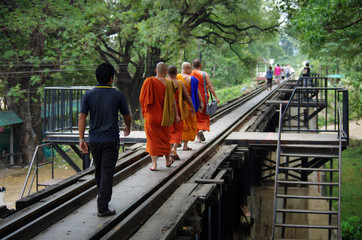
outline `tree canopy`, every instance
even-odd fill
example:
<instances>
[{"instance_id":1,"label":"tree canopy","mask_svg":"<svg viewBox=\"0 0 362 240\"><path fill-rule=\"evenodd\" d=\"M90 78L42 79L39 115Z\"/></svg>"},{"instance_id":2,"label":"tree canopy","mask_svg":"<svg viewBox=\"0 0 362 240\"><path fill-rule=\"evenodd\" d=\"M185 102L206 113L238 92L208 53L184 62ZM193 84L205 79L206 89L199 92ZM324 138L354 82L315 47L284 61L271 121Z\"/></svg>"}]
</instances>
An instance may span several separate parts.
<instances>
[{"instance_id":1,"label":"tree canopy","mask_svg":"<svg viewBox=\"0 0 362 240\"><path fill-rule=\"evenodd\" d=\"M347 84L352 87L351 100L351 110L357 114L357 117L361 117L362 113L361 91L362 79L361 63L362 23L361 9L362 7L361 1L355 0L315 0L311 1L301 0L287 0L279 2L279 6L287 15L289 22L286 28L288 33L299 41L302 51L307 54L311 58L318 60L319 64L327 70L336 72L343 71L343 74L347 76Z\"/></svg>"},{"instance_id":2,"label":"tree canopy","mask_svg":"<svg viewBox=\"0 0 362 240\"><path fill-rule=\"evenodd\" d=\"M175 65L202 55L214 72L214 76L218 76L219 69L230 76L230 72L216 66L229 64L230 67L237 66L236 62L247 65L251 58L246 48L248 44L259 39L271 39L278 27L279 14L273 6L273 2L259 0L255 1L237 0L225 1L219 0L183 1L159 0L128 0L106 1L86 0L82 1L48 0L19 1L2 0L0 11L0 48L1 58L0 71L1 90L6 98L8 107L16 112L24 121L19 128L18 140L26 159L28 159L36 143L33 138L33 130L37 136L37 141L41 141L41 117L40 110L43 86L94 85L94 69L102 61L111 62L116 68L116 86L125 93L133 111L137 112L139 91L145 78L154 74L155 65L160 61L171 62ZM215 61L215 53L220 55L219 62Z\"/></svg>"}]
</instances>

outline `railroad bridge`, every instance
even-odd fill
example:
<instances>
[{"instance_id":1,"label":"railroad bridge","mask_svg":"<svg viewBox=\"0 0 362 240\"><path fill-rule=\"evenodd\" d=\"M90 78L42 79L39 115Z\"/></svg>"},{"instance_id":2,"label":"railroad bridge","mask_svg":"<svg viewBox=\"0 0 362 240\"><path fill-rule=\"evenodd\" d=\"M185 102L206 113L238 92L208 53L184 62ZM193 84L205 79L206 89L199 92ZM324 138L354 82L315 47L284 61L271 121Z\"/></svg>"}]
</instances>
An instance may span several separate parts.
<instances>
[{"instance_id":1,"label":"railroad bridge","mask_svg":"<svg viewBox=\"0 0 362 240\"><path fill-rule=\"evenodd\" d=\"M38 183L36 170L28 173L28 182L24 186L21 199L16 202L16 212L0 221L0 239L7 239L174 239L341 239L340 226L341 153L348 144L348 91L342 88L332 88L327 86L327 78L315 74L308 78L288 79L273 87L273 91L267 91L265 86L260 86L256 89L219 107L216 114L211 119L210 132L205 132L206 141L202 143L190 143L192 151L178 151L181 159L169 168L164 167L163 160L159 159L159 171L149 171L150 157L144 150L146 140L144 132L134 131L127 137L120 138L124 151L120 153L115 172L113 194L110 207L117 210L116 215L105 218L96 217L96 188L94 178L94 168L90 157L81 153L78 148L77 116L80 109L80 100L89 87L46 88L44 106L44 145L38 146L37 150L45 145L58 152L77 172L73 177L59 181L52 179L47 183ZM80 167L62 150L61 145L69 145L84 162ZM26 190L34 184L48 186L34 194L26 195ZM30 165L37 169L42 164L53 164L53 161L39 164L36 152Z\"/></svg>"}]
</instances>

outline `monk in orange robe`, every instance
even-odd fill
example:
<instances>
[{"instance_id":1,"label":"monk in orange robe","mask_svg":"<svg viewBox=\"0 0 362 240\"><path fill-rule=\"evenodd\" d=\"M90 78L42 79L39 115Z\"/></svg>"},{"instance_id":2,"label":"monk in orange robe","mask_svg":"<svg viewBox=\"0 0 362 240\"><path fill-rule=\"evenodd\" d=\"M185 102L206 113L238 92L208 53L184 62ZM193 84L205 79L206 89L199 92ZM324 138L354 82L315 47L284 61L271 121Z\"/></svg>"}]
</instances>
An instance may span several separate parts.
<instances>
[{"instance_id":1,"label":"monk in orange robe","mask_svg":"<svg viewBox=\"0 0 362 240\"><path fill-rule=\"evenodd\" d=\"M187 102L187 112L184 113L186 114L195 116L195 110L194 110L192 101L189 95L188 94L184 84L181 80L176 79L177 71L177 70L176 66L172 65L168 67L168 73L169 79L173 81L177 87L177 89L175 93L175 99L179 115L181 118L181 120L184 120L183 117L184 114L180 112L180 104L186 104L184 100ZM170 141L171 145L171 157L176 160L180 159L177 153L177 146L181 143L182 135L184 128L184 123L185 122L181 121L179 123L175 122L170 128L170 133L171 137ZM180 103L179 100L179 96L181 90L182 98L182 102Z\"/></svg>"},{"instance_id":2,"label":"monk in orange robe","mask_svg":"<svg viewBox=\"0 0 362 240\"><path fill-rule=\"evenodd\" d=\"M202 97L198 89L198 84L199 84L197 79L191 76L192 68L190 62L184 62L182 65L182 73L177 75L177 79L180 79L184 84L187 92L192 98L196 98L199 100L193 99L191 100L196 103L189 107L193 107L195 111L200 112L204 109L204 105L202 101ZM189 115L187 119L184 120L184 129L182 135L183 146L183 150L192 150L188 145L188 141L194 141L197 133L197 120L196 115ZM193 85L196 92L192 92L192 85Z\"/></svg>"},{"instance_id":3,"label":"monk in orange robe","mask_svg":"<svg viewBox=\"0 0 362 240\"><path fill-rule=\"evenodd\" d=\"M150 77L145 80L142 87L140 95L140 100L143 116L145 120L145 124L144 126L147 139L146 150L151 156L152 164L150 170L154 171L157 170L157 158L164 155L166 159L166 166L170 167L174 160L170 158L170 127L161 126L164 104L169 99L165 99L166 87L166 82L171 80L166 80L167 70L167 65L161 62L157 64L156 71L156 77ZM177 111L174 96L171 103L174 107L176 119L176 123L180 121Z\"/></svg>"},{"instance_id":4,"label":"monk in orange robe","mask_svg":"<svg viewBox=\"0 0 362 240\"><path fill-rule=\"evenodd\" d=\"M215 98L218 103L220 102L219 98L217 96L213 86L210 80L209 76L207 72L201 71L202 65L200 60L199 59L195 59L194 61L193 59L193 66L194 70L192 71L191 75L195 77L199 80L199 90L201 94L203 101L203 103L205 107L202 112L197 112L196 117L197 115L197 126L198 132L197 137L197 141L200 142L204 140L203 131L210 131L210 118L211 117L206 114L206 108L207 100L209 97L209 90L211 93ZM203 72L205 76L206 86L205 86L204 82L203 77ZM206 87L206 90L207 98L206 100L205 93L205 87Z\"/></svg>"}]
</instances>

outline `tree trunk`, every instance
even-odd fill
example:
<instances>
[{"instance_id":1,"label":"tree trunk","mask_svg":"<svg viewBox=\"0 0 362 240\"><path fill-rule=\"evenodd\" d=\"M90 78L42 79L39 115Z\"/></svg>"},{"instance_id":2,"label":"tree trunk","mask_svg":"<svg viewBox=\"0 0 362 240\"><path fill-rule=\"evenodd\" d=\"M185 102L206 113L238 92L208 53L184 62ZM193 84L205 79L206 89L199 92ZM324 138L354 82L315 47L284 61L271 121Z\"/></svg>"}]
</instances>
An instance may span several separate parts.
<instances>
[{"instance_id":1,"label":"tree trunk","mask_svg":"<svg viewBox=\"0 0 362 240\"><path fill-rule=\"evenodd\" d=\"M30 77L28 76L20 79L16 81L15 77L8 81L9 84L7 88L8 89L15 86L19 83L24 91L24 94L21 99L16 99L13 97L8 98L8 105L9 109L15 112L23 121L23 123L19 124L14 125L16 143L18 147L17 151L22 153L22 160L18 159L18 164L26 164L30 162L35 150L36 145L40 144L42 137L42 122L40 113L41 111L41 107L40 96L34 93L37 86L31 86L29 83ZM35 87L32 90L31 87Z\"/></svg>"},{"instance_id":2,"label":"tree trunk","mask_svg":"<svg viewBox=\"0 0 362 240\"><path fill-rule=\"evenodd\" d=\"M43 84L42 78L37 84L33 83L30 83L35 69L31 66L21 66L21 67L11 69L15 72L26 72L27 74L19 77L18 74L10 75L5 84L6 95L10 92L11 88L16 87L20 88L17 96L11 96L7 99L9 110L13 110L23 121L23 123L15 125L15 134L18 147L17 151L22 153L22 159L17 163L22 164L26 164L30 162L35 150L36 146L41 143L42 137L41 101L37 91ZM43 55L45 38L41 33L35 32L30 35L28 48L32 50L32 56L36 56L42 59ZM20 57L19 62L26 62L27 58L21 59ZM43 161L43 155L40 155L39 161Z\"/></svg>"},{"instance_id":3,"label":"tree trunk","mask_svg":"<svg viewBox=\"0 0 362 240\"><path fill-rule=\"evenodd\" d=\"M131 115L133 120L138 120L142 119L141 110L139 101L139 97L143 82L144 82L145 78L156 75L155 69L158 62L162 61L161 57L161 53L160 49L156 48L151 48L148 53L145 59L141 57L136 67L136 71L133 77L129 73L127 67L129 63L122 62L118 68L116 74L116 79L115 84L117 88L125 94L127 100L130 107Z\"/></svg>"}]
</instances>

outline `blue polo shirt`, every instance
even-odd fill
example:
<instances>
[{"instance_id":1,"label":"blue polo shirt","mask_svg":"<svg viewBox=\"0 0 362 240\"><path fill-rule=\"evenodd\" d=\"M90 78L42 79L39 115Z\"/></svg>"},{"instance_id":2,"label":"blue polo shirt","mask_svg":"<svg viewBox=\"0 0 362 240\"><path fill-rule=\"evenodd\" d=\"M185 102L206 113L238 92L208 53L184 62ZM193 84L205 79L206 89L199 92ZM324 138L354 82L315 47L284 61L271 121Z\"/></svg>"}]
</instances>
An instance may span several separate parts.
<instances>
[{"instance_id":1,"label":"blue polo shirt","mask_svg":"<svg viewBox=\"0 0 362 240\"><path fill-rule=\"evenodd\" d=\"M123 93L109 85L99 85L94 88L86 92L82 100L82 104L80 113L86 114L90 113L89 132L89 142L110 142L119 141L119 122L118 120L119 112L123 115L128 115L129 113L128 105L125 97Z\"/></svg>"}]
</instances>

